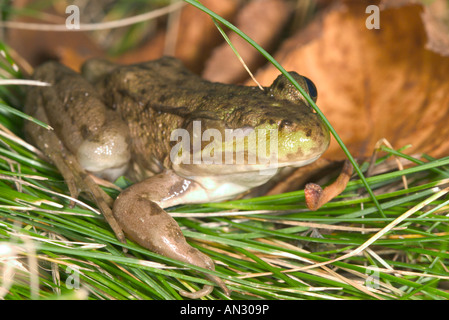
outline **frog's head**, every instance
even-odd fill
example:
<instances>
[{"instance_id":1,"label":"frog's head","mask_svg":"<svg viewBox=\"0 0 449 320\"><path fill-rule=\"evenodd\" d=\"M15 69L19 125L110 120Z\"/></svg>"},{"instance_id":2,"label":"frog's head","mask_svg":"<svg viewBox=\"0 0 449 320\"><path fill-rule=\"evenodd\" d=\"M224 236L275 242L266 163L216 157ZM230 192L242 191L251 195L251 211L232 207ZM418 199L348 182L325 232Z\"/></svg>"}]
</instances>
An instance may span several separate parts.
<instances>
[{"instance_id":1,"label":"frog's head","mask_svg":"<svg viewBox=\"0 0 449 320\"><path fill-rule=\"evenodd\" d=\"M275 99L268 107L263 104L259 113L261 122L255 129L273 129L277 131L278 146L277 155L278 167L283 167L288 166L299 167L311 163L320 157L328 148L330 141L329 131L324 123L305 98L285 76L280 75L267 90L269 95ZM315 103L317 100L317 90L313 82L306 77L302 76L295 72L290 72L290 74L311 98Z\"/></svg>"},{"instance_id":2,"label":"frog's head","mask_svg":"<svg viewBox=\"0 0 449 320\"><path fill-rule=\"evenodd\" d=\"M235 99L228 104L221 104L218 110L196 113L196 117L188 124L187 129L192 142L189 147L189 159L181 166L184 172L200 172L205 175L210 174L225 174L242 172L259 171L287 166L298 167L311 163L320 157L328 148L330 139L329 132L322 120L296 88L283 76L279 76L270 87L262 91L256 88L245 98L239 100L240 104L235 106ZM312 99L316 100L316 88L310 80L295 73L291 73ZM180 149L174 151L179 153Z\"/></svg>"}]
</instances>

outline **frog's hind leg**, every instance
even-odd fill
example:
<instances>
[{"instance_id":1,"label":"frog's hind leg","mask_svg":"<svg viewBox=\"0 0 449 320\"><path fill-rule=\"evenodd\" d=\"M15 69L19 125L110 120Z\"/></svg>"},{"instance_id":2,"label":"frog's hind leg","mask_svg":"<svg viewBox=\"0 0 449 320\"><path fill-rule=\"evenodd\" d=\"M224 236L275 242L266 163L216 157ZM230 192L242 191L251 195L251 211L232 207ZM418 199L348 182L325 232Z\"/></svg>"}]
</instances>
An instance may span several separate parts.
<instances>
[{"instance_id":1,"label":"frog's hind leg","mask_svg":"<svg viewBox=\"0 0 449 320\"><path fill-rule=\"evenodd\" d=\"M211 258L188 244L179 226L172 217L155 203L145 197L145 195L130 192L120 195L115 202L113 211L114 215L127 236L142 246L164 256L201 267L210 270L215 270L215 266ZM198 298L208 294L212 291L213 287L209 285L205 285L203 289L193 293L188 293L184 291L180 291L181 294L190 298ZM228 296L229 290L220 278L206 273L207 277L221 287ZM132 189L132 187L124 191Z\"/></svg>"},{"instance_id":2,"label":"frog's hind leg","mask_svg":"<svg viewBox=\"0 0 449 320\"><path fill-rule=\"evenodd\" d=\"M113 199L102 190L79 164L75 156L66 149L63 144L58 138L55 133L35 124L30 123L26 125L28 134L32 136L35 144L49 159L57 167L67 184L71 197L77 199L80 192L87 192L94 200L115 234L118 240L125 244L125 237L123 232L112 214L111 210Z\"/></svg>"},{"instance_id":3,"label":"frog's hind leg","mask_svg":"<svg viewBox=\"0 0 449 320\"><path fill-rule=\"evenodd\" d=\"M58 169L67 184L71 197L77 199L80 192L85 192L89 194L97 204L102 213L115 234L118 240L124 243L126 242L124 234L117 222L112 214L112 209L113 199L101 189L80 165L76 157L66 148L64 144L58 137L55 132L32 122L26 122L24 130L28 140L41 150L44 154ZM39 104L43 102L38 97L37 101L27 103L28 107L26 112L32 116L46 123L49 123L44 110ZM36 106L31 109L30 105Z\"/></svg>"},{"instance_id":4,"label":"frog's hind leg","mask_svg":"<svg viewBox=\"0 0 449 320\"><path fill-rule=\"evenodd\" d=\"M173 199L177 196L181 198L186 197L192 193L198 196L201 192L194 182L186 183L184 179L170 172L165 172L133 185L122 192L114 202L113 213L119 224L127 236L142 246L161 255L210 270L216 270L211 258L188 244L178 224L161 206L170 206L178 203L166 199ZM212 286L207 285L202 289L194 293L180 292L181 294L191 298L198 298L211 293ZM229 290L220 278L205 272L206 277L222 288L226 295L230 294ZM188 199L179 199L184 202Z\"/></svg>"}]
</instances>

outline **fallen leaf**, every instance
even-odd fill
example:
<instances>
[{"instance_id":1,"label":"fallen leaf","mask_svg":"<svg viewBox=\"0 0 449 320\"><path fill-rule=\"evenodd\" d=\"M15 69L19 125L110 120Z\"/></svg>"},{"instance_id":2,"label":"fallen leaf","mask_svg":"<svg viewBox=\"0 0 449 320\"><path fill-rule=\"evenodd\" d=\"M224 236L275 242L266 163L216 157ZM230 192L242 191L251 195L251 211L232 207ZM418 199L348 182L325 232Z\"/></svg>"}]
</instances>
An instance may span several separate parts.
<instances>
[{"instance_id":1,"label":"fallen leaf","mask_svg":"<svg viewBox=\"0 0 449 320\"><path fill-rule=\"evenodd\" d=\"M365 13L365 8L373 2L363 1L344 1L334 4L304 30L287 40L274 57L288 70L294 70L312 79L318 88L318 105L329 120L353 155L357 157L365 157L370 155L376 142L384 137L396 148L412 144L407 153L427 153L435 157L439 157L449 155L449 94L449 58L427 47L428 38L423 17L424 7L419 4L404 4L400 6L388 7L380 11L380 29L368 29L364 23L370 14ZM257 79L264 85L269 85L280 72L270 65L257 75ZM323 155L328 159L341 159L345 157L338 144L333 141L329 150Z\"/></svg>"},{"instance_id":2,"label":"fallen leaf","mask_svg":"<svg viewBox=\"0 0 449 320\"><path fill-rule=\"evenodd\" d=\"M135 63L155 59L165 54L171 55L180 59L191 70L198 73L203 69L204 62L210 54L214 47L223 41L223 39L209 15L190 5L186 5L182 10L178 23L175 24L176 32L172 33L168 30L162 30L152 39L136 50L132 50L123 55L119 58L119 62L126 64ZM240 7L241 0L205 0L201 3L206 7L227 19L231 19ZM164 52L165 44L170 34L175 34L176 38L174 46L174 52Z\"/></svg>"},{"instance_id":3,"label":"fallen leaf","mask_svg":"<svg viewBox=\"0 0 449 320\"><path fill-rule=\"evenodd\" d=\"M428 39L426 46L429 50L439 53L442 55L447 56L449 55L449 25L447 19L449 12L449 3L443 0L439 0L432 3L432 4L425 8L422 17L424 25Z\"/></svg>"},{"instance_id":4,"label":"fallen leaf","mask_svg":"<svg viewBox=\"0 0 449 320\"><path fill-rule=\"evenodd\" d=\"M284 1L280 0L258 0L249 2L237 15L235 24L238 28L266 50L270 50L278 42L280 33L284 28L292 11L290 5ZM238 83L248 78L248 74L229 45L225 42L215 49L207 62L202 75L205 79L215 82L232 83ZM231 33L228 37L250 70L254 70L264 62L264 58L257 50L235 33Z\"/></svg>"}]
</instances>

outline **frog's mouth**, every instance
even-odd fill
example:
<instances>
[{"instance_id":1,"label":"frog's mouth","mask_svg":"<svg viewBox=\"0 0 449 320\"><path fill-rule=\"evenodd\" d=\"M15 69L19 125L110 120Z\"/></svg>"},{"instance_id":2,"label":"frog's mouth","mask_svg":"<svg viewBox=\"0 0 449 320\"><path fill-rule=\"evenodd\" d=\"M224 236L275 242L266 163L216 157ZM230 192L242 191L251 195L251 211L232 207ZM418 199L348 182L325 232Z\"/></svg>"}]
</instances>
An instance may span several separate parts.
<instances>
[{"instance_id":1,"label":"frog's mouth","mask_svg":"<svg viewBox=\"0 0 449 320\"><path fill-rule=\"evenodd\" d=\"M208 176L212 175L216 176L251 172L262 175L273 175L277 173L278 169L285 167L301 167L309 164L317 160L321 156L319 155L315 156L315 157L302 160L287 162L280 162L275 160L262 164L229 164L223 163L219 164L211 163L189 164L179 163L173 164L173 169L182 176Z\"/></svg>"}]
</instances>

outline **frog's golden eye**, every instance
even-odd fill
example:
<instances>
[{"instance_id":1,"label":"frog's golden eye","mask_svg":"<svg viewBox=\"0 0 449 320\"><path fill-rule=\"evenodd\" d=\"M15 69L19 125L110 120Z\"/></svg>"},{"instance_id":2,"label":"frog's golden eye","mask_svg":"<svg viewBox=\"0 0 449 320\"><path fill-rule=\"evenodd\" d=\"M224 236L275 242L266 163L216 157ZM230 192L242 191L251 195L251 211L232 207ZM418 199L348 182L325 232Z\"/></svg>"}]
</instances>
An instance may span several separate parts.
<instances>
[{"instance_id":1,"label":"frog's golden eye","mask_svg":"<svg viewBox=\"0 0 449 320\"><path fill-rule=\"evenodd\" d=\"M313 82L308 78L306 77L304 77L305 81L306 82L309 96L311 97L314 102L316 102L317 98L317 89Z\"/></svg>"}]
</instances>

